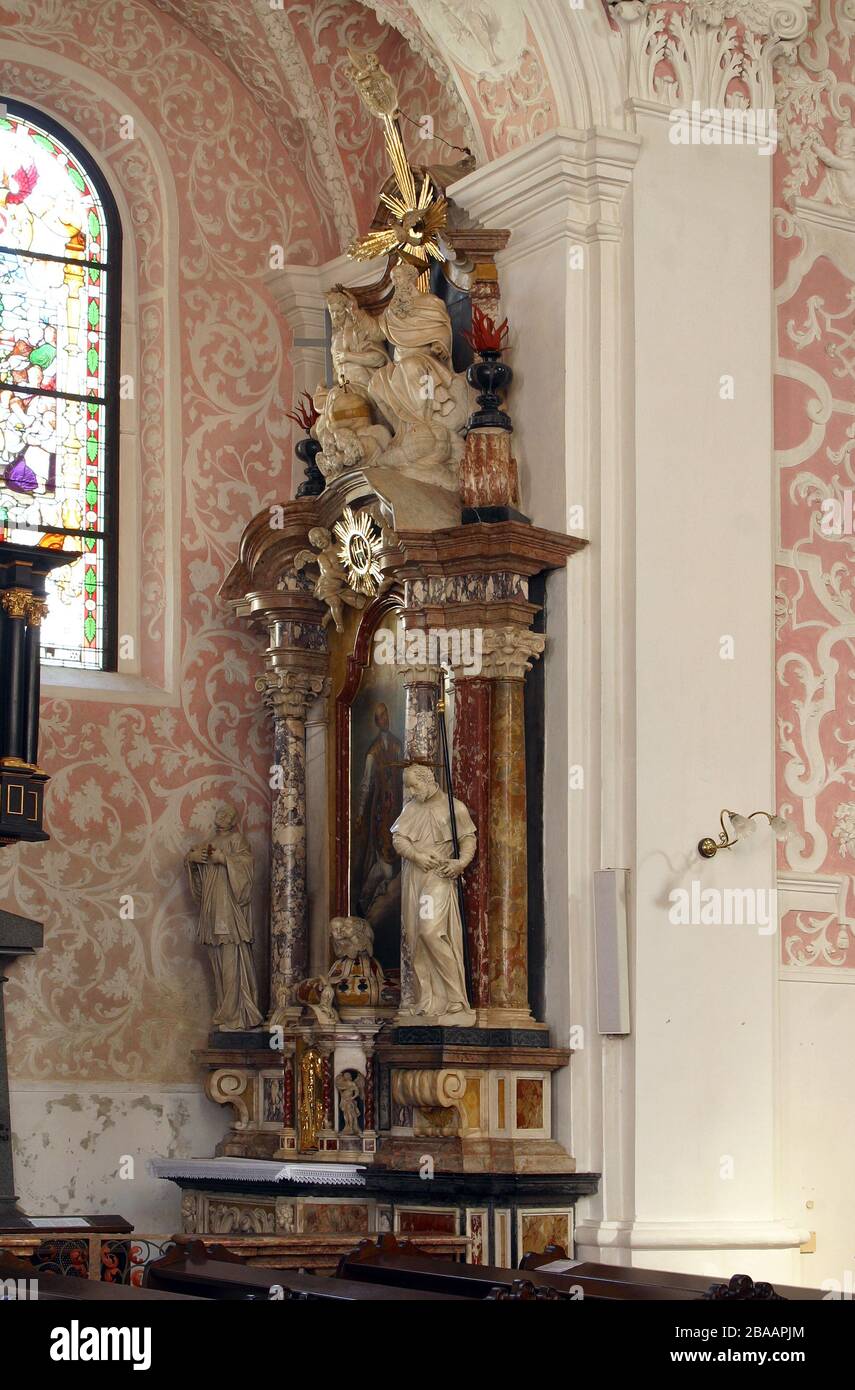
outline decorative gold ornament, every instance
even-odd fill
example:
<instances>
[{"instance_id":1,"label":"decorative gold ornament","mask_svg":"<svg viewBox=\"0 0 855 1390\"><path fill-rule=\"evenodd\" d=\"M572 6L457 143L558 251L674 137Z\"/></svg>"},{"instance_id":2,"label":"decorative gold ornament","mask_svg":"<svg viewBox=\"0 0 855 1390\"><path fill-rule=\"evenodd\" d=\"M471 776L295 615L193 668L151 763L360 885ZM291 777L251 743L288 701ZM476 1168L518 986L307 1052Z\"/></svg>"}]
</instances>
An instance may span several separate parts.
<instances>
[{"instance_id":1,"label":"decorative gold ornament","mask_svg":"<svg viewBox=\"0 0 855 1390\"><path fill-rule=\"evenodd\" d=\"M368 512L364 511L355 516L350 507L345 507L341 518L333 528L336 538L341 542L338 556L347 573L349 585L354 592L373 597L377 592L383 576L378 562L383 548L381 531Z\"/></svg>"},{"instance_id":2,"label":"decorative gold ornament","mask_svg":"<svg viewBox=\"0 0 855 1390\"><path fill-rule=\"evenodd\" d=\"M35 628L39 628L43 619L48 615L48 605L46 601L42 599L31 597L27 606L27 617L29 625Z\"/></svg>"},{"instance_id":3,"label":"decorative gold ornament","mask_svg":"<svg viewBox=\"0 0 855 1390\"><path fill-rule=\"evenodd\" d=\"M2 591L0 598L3 608L11 619L21 619L26 617L29 604L32 600L32 595L29 590L15 587Z\"/></svg>"},{"instance_id":4,"label":"decorative gold ornament","mask_svg":"<svg viewBox=\"0 0 855 1390\"><path fill-rule=\"evenodd\" d=\"M303 1150L316 1148L318 1135L324 1124L322 1061L320 1054L309 1047L302 1054L300 1061L300 1090L299 1113L300 1146Z\"/></svg>"},{"instance_id":5,"label":"decorative gold ornament","mask_svg":"<svg viewBox=\"0 0 855 1390\"><path fill-rule=\"evenodd\" d=\"M430 175L425 172L420 191L416 187L415 176L409 162L397 118L397 94L391 77L380 65L375 55L350 52L351 61L350 74L368 112L382 119L385 142L398 190L398 195L380 194L380 201L397 219L390 227L374 230L353 240L347 251L348 256L357 260L369 260L381 254L394 254L415 264L422 272L418 287L425 292L428 288L428 268L430 260L442 261L446 259L438 243L438 233L447 223L447 202L444 196L436 194Z\"/></svg>"}]
</instances>

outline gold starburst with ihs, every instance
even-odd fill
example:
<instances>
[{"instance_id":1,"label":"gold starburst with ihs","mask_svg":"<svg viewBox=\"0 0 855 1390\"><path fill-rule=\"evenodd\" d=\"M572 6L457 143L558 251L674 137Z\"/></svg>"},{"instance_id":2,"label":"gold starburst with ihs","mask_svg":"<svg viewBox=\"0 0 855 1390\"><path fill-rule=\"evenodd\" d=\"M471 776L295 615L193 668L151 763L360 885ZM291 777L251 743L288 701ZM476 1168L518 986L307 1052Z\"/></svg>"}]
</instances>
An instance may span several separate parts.
<instances>
[{"instance_id":1,"label":"gold starburst with ihs","mask_svg":"<svg viewBox=\"0 0 855 1390\"><path fill-rule=\"evenodd\" d=\"M347 574L350 587L353 591L373 597L376 593L383 577L379 562L383 547L381 532L369 513L364 511L355 516L350 507L345 507L340 520L335 523L333 531L340 544L338 556Z\"/></svg>"}]
</instances>

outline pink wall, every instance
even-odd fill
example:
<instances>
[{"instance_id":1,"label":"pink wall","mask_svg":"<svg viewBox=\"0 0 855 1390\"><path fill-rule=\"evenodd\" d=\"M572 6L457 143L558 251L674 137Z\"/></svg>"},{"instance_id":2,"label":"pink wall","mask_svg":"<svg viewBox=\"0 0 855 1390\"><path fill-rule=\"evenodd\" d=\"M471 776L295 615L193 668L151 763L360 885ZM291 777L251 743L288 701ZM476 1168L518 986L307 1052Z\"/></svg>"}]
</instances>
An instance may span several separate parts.
<instances>
[{"instance_id":1,"label":"pink wall","mask_svg":"<svg viewBox=\"0 0 855 1390\"><path fill-rule=\"evenodd\" d=\"M137 704L132 697L107 702L44 700L41 759L52 774L45 817L53 839L47 847L11 848L0 859L0 901L45 922L45 950L17 969L8 989L11 1055L16 1078L195 1079L190 1049L204 1041L209 1014L207 977L193 941L194 922L181 864L185 848L206 831L220 799L235 800L262 862L268 806L267 733L253 686L256 650L215 599L245 523L265 503L290 492L288 335L263 285L271 243L282 243L289 257L310 262L339 250L317 217L306 179L263 114L220 62L171 18L136 0L98 6L96 33L92 5L75 0L58 7L25 2L4 28L3 91L39 106L84 135L128 210L138 285L138 373L135 385L143 517L142 675L162 685L168 609L180 626L181 663L175 693ZM180 553L173 573L163 504L180 474ZM119 116L139 112L134 140L119 139ZM134 920L120 918L120 899L132 896ZM176 379L172 411L165 390L167 372ZM6 45L28 43L26 61Z\"/></svg>"},{"instance_id":2,"label":"pink wall","mask_svg":"<svg viewBox=\"0 0 855 1390\"><path fill-rule=\"evenodd\" d=\"M825 535L820 528L823 498L843 498L846 489L855 489L855 138L851 132L855 102L855 17L845 0L818 0L808 39L800 46L798 63L777 68L777 94L781 139L774 166L776 216L774 254L778 295L775 430L780 480L780 561L777 571L776 609L778 672L778 801L799 826L801 838L780 851L781 869L845 876L845 917L851 916L855 837L855 595L852 584L855 537ZM781 936L784 962L821 968L855 967L855 941L836 913L788 913ZM825 160L838 149L849 164L836 172ZM798 199L814 200L820 208L799 210Z\"/></svg>"},{"instance_id":3,"label":"pink wall","mask_svg":"<svg viewBox=\"0 0 855 1390\"><path fill-rule=\"evenodd\" d=\"M376 188L387 171L379 125L367 118L346 75L347 47L374 49L399 78L401 105L415 117L430 112L438 135L459 146L475 142L463 101L411 18L416 50L355 0L316 0L265 16L226 0L69 0L60 5L20 0L13 10L0 9L0 89L62 121L90 146L125 210L130 254L125 340L123 371L135 374L134 404L123 408L125 487L139 485L142 546L140 658L147 696L43 701L41 759L52 775L47 804L48 846L8 848L0 860L0 902L45 922L45 947L35 960L16 967L7 997L13 1074L17 1080L110 1079L168 1083L198 1079L190 1050L204 1042L210 1019L208 971L194 943L195 920L181 863L186 848L206 832L222 798L236 803L256 851L258 919L265 911L269 736L253 684L260 646L221 607L215 593L233 562L242 528L266 503L291 495L289 333L264 285L273 246L282 246L286 262L319 263L338 254L374 214ZM483 117L492 149L526 134L542 117L518 93ZM180 665L170 693L165 690L170 616L179 626ZM459 155L409 132L415 159L454 161ZM523 85L537 99L544 85L539 59L527 57ZM174 541L165 520L167 498L180 478L180 517ZM121 138L127 115L136 119L132 138Z\"/></svg>"}]
</instances>

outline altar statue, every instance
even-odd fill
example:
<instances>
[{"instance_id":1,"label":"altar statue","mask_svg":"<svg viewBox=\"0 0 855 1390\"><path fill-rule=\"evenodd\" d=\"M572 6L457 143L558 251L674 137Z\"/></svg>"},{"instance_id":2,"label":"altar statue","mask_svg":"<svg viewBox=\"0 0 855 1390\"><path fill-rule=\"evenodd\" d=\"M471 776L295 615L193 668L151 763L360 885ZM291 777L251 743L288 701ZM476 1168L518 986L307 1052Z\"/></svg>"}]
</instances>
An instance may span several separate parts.
<instances>
[{"instance_id":1,"label":"altar statue","mask_svg":"<svg viewBox=\"0 0 855 1390\"><path fill-rule=\"evenodd\" d=\"M402 859L402 991L401 1014L429 1018L440 1023L468 1026L475 1021L467 996L464 964L462 926L455 881L471 862L476 850L476 831L468 810L457 798L453 801L460 855L454 858L449 804L446 794L440 790L429 767L412 763L404 772L403 785L405 801L401 814L391 827L394 848ZM405 974L412 980L408 988Z\"/></svg>"},{"instance_id":2,"label":"altar statue","mask_svg":"<svg viewBox=\"0 0 855 1390\"><path fill-rule=\"evenodd\" d=\"M384 344L384 335L379 321L360 309L355 298L339 284L325 296L332 328L330 349L336 381L342 379L352 385L367 387L373 372L388 362L388 357Z\"/></svg>"},{"instance_id":3,"label":"altar statue","mask_svg":"<svg viewBox=\"0 0 855 1390\"><path fill-rule=\"evenodd\" d=\"M466 422L468 398L465 376L455 372L451 363L452 327L447 308L439 296L418 291L419 269L403 259L390 271L394 292L388 307L379 316L380 328L395 350L394 359L374 372L367 387L372 402L396 433L382 460L424 480L457 487L455 472L450 466L463 446L458 434Z\"/></svg>"},{"instance_id":4,"label":"altar statue","mask_svg":"<svg viewBox=\"0 0 855 1390\"><path fill-rule=\"evenodd\" d=\"M214 832L207 841L191 848L185 857L194 899L200 904L197 940L207 948L214 978L216 1006L212 1021L215 1028L226 1032L254 1028L262 1022L252 950L251 896L253 877L253 863L250 845L237 826L237 813L232 806L222 806L216 814Z\"/></svg>"}]
</instances>

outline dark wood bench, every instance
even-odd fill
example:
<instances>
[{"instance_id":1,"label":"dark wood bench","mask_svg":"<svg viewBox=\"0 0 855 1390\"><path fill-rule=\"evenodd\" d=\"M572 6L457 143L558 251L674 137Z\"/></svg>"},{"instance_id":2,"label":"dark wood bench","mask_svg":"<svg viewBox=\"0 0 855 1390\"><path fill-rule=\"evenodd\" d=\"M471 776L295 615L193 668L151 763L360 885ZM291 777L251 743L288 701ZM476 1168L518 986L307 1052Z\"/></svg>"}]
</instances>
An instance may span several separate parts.
<instances>
[{"instance_id":1,"label":"dark wood bench","mask_svg":"<svg viewBox=\"0 0 855 1390\"><path fill-rule=\"evenodd\" d=\"M266 1268L245 1263L241 1257L222 1247L197 1241L174 1249L147 1267L144 1286L149 1289L191 1294L206 1298L269 1301L275 1300L396 1301L413 1300L414 1294L406 1288L376 1285L288 1269ZM461 1301L465 1296L439 1291L424 1295L431 1301Z\"/></svg>"},{"instance_id":2,"label":"dark wood bench","mask_svg":"<svg viewBox=\"0 0 855 1390\"><path fill-rule=\"evenodd\" d=\"M613 1278L578 1277L575 1270L566 1275L484 1266L465 1265L426 1256L413 1247L400 1243L391 1235L384 1235L375 1240L366 1240L339 1262L338 1277L353 1281L408 1289L419 1294L444 1293L480 1300L548 1298L569 1301L696 1301L703 1295L696 1290L643 1284L623 1284Z\"/></svg>"},{"instance_id":3,"label":"dark wood bench","mask_svg":"<svg viewBox=\"0 0 855 1390\"><path fill-rule=\"evenodd\" d=\"M772 1285L759 1281L755 1283L748 1275L736 1274L727 1279L717 1279L712 1276L588 1262L581 1262L559 1276L571 1281L590 1278L632 1287L653 1287L696 1292L696 1296L717 1301L723 1299L769 1301L821 1301L825 1296L821 1290L787 1285ZM550 1245L544 1251L527 1254L520 1262L520 1271L548 1273L551 1266L568 1259L566 1251L560 1245Z\"/></svg>"}]
</instances>

